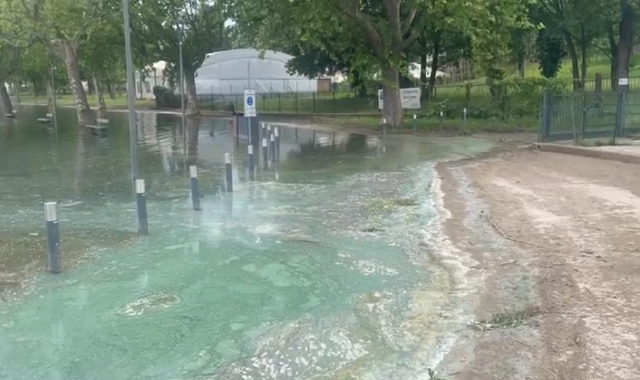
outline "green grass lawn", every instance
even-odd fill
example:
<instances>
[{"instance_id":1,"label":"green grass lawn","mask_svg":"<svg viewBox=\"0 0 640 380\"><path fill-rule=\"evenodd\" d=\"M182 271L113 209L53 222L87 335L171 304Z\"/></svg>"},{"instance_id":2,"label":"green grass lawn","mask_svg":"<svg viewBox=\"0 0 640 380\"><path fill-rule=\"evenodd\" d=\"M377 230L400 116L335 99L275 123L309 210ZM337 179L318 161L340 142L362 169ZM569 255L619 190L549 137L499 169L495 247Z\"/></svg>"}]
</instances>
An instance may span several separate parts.
<instances>
[{"instance_id":1,"label":"green grass lawn","mask_svg":"<svg viewBox=\"0 0 640 380\"><path fill-rule=\"evenodd\" d=\"M128 108L128 98L124 96L119 96L112 100L108 95L105 99L108 108L113 109L124 109ZM43 96L35 98L35 96L23 94L20 98L22 104L30 104L47 105L47 98ZM56 97L57 105L62 106L73 106L75 103L74 99L72 95L60 95ZM136 100L136 107L148 109L155 107L155 100ZM88 96L88 100L91 107L97 107L98 105L97 98L94 96Z\"/></svg>"},{"instance_id":2,"label":"green grass lawn","mask_svg":"<svg viewBox=\"0 0 640 380\"><path fill-rule=\"evenodd\" d=\"M440 120L439 118L420 117L415 120L415 131L418 133L442 133L456 135L467 135L484 132L502 133L515 132L525 132L536 133L537 131L539 122L537 118L521 118L508 120L486 119L468 119L466 120L449 118ZM382 129L379 117L371 116L339 116L335 117L315 117L311 120L320 124L336 125L347 129L364 130L374 132L380 132ZM414 121L411 115L407 115L402 125L396 129L388 127L389 133L412 133L414 130Z\"/></svg>"}]
</instances>

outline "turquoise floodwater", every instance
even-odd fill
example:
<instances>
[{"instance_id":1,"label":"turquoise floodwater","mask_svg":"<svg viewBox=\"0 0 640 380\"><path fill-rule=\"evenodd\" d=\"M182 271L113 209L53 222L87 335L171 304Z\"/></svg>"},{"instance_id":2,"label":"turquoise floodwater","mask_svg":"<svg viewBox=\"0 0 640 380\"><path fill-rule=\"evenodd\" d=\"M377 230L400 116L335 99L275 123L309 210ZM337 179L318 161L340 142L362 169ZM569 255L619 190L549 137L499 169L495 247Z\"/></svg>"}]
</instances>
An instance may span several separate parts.
<instances>
[{"instance_id":1,"label":"turquoise floodwater","mask_svg":"<svg viewBox=\"0 0 640 380\"><path fill-rule=\"evenodd\" d=\"M405 379L427 378L424 360L435 348L418 343L420 331L407 325L411 313L422 312L414 306L416 293L434 286L424 252L424 231L433 225L437 214L431 187L435 160L476 154L491 148L489 143L472 139L379 138L282 126L281 162L252 182L247 179L246 143L231 138L229 121L205 119L189 122L186 139L176 116L147 112L138 114L140 171L148 183L150 235L135 240L132 244L94 247L86 264L58 275L39 274L32 290L23 300L0 303L0 379L235 379L388 378L391 372ZM0 121L0 232L23 236L43 234L42 202L50 200L60 201L61 233L91 228L107 231L136 231L136 222L129 175L129 148L126 113L111 113L109 137L98 137L77 129L70 109L60 110L59 130L35 122L45 109L23 107L17 119ZM196 160L201 172L203 212L191 211L184 160ZM234 153L234 194L222 192L224 152Z\"/></svg>"}]
</instances>

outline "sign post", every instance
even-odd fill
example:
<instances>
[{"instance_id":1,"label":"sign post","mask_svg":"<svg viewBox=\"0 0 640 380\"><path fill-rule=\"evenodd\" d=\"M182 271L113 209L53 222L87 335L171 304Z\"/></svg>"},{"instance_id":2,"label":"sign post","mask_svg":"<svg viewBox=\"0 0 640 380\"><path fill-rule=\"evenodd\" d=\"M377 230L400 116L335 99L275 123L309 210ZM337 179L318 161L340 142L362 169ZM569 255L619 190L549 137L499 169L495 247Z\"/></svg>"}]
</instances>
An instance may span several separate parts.
<instances>
[{"instance_id":1,"label":"sign post","mask_svg":"<svg viewBox=\"0 0 640 380\"><path fill-rule=\"evenodd\" d=\"M247 132L249 141L249 144L252 144L252 123L251 119L257 116L256 109L256 101L255 90L244 90L244 115L247 119L247 124L248 128Z\"/></svg>"}]
</instances>

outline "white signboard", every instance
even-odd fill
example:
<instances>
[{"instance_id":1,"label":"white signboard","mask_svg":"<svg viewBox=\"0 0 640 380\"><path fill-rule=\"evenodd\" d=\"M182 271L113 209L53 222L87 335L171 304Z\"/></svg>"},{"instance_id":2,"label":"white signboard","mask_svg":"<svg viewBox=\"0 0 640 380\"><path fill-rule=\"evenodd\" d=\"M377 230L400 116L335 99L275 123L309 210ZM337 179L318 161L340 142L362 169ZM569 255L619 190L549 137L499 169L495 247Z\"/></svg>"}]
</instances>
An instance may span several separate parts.
<instances>
[{"instance_id":1,"label":"white signboard","mask_svg":"<svg viewBox=\"0 0 640 380\"><path fill-rule=\"evenodd\" d=\"M421 109L421 88L406 88L404 89L400 89L400 93L401 103L403 109ZM382 110L384 106L383 95L383 90L378 90L378 101L379 109Z\"/></svg>"},{"instance_id":2,"label":"white signboard","mask_svg":"<svg viewBox=\"0 0 640 380\"><path fill-rule=\"evenodd\" d=\"M628 86L629 84L629 79L627 78L619 78L618 83L618 85L623 86Z\"/></svg>"},{"instance_id":3,"label":"white signboard","mask_svg":"<svg viewBox=\"0 0 640 380\"><path fill-rule=\"evenodd\" d=\"M247 117L256 117L256 101L255 90L244 90L244 116Z\"/></svg>"}]
</instances>

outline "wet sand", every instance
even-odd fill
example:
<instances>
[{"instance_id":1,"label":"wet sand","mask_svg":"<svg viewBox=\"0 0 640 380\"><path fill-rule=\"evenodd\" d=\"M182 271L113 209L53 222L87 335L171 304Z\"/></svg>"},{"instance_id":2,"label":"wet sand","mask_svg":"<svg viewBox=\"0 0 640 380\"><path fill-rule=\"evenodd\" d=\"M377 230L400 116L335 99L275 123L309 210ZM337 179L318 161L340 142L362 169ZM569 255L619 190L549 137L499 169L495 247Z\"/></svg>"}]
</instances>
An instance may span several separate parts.
<instances>
[{"instance_id":1,"label":"wet sand","mask_svg":"<svg viewBox=\"0 0 640 380\"><path fill-rule=\"evenodd\" d=\"M48 271L48 259L46 231L23 232L0 232L0 302L4 302L17 300L29 293L33 279L39 274ZM121 247L133 242L139 236L134 232L98 228L88 229L66 229L61 225L61 248L63 255L63 267L65 271L76 267L87 260L96 251L107 247L111 249Z\"/></svg>"},{"instance_id":2,"label":"wet sand","mask_svg":"<svg viewBox=\"0 0 640 380\"><path fill-rule=\"evenodd\" d=\"M511 148L482 158L439 164L437 168L441 179L446 233L452 245L441 258L455 277L458 285L453 292L461 295L474 309L477 321L461 327L454 347L438 368L438 375L445 379L487 380L492 379L621 379L640 378L640 363L636 354L640 349L640 219L640 179L637 165L517 148L512 144Z\"/></svg>"}]
</instances>

